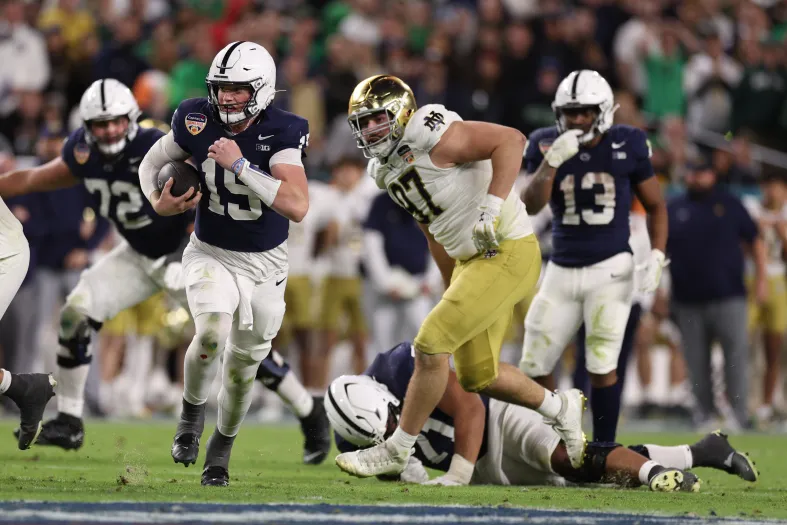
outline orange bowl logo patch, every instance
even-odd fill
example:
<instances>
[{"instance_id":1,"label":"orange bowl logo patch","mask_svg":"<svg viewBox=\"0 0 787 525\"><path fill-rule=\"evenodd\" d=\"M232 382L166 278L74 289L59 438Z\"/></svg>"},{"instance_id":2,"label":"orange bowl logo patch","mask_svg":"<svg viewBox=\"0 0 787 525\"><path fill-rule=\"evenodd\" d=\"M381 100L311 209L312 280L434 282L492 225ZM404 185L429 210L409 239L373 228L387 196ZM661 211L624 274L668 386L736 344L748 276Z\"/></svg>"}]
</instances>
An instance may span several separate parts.
<instances>
[{"instance_id":1,"label":"orange bowl logo patch","mask_svg":"<svg viewBox=\"0 0 787 525\"><path fill-rule=\"evenodd\" d=\"M193 135L197 135L205 128L207 121L206 115L199 113L189 113L185 118L185 124L188 131Z\"/></svg>"},{"instance_id":2,"label":"orange bowl logo patch","mask_svg":"<svg viewBox=\"0 0 787 525\"><path fill-rule=\"evenodd\" d=\"M85 164L88 160L90 156L90 146L83 143L78 143L74 148L73 153L76 161L81 165Z\"/></svg>"}]
</instances>

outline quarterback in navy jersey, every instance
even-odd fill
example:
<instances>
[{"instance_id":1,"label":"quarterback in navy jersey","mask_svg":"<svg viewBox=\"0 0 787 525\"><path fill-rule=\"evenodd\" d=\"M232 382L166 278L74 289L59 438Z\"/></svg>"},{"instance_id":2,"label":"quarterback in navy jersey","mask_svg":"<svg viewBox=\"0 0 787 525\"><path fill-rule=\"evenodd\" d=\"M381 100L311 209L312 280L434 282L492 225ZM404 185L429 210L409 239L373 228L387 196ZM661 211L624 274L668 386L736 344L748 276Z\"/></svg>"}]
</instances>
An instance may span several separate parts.
<instances>
[{"instance_id":1,"label":"quarterback in navy jersey","mask_svg":"<svg viewBox=\"0 0 787 525\"><path fill-rule=\"evenodd\" d=\"M206 79L208 98L184 100L173 115L172 128L145 156L139 172L142 189L159 215L175 215L197 206L196 229L183 255L184 274L189 308L195 321L196 334L186 353L183 408L172 447L172 459L187 466L196 462L204 426L205 404L220 361L217 357L224 354L217 429L208 442L202 484L225 486L229 483L228 464L232 445L251 402L251 384L281 325L285 309L284 294L288 268L286 243L290 220L300 222L308 211L308 191L302 156L308 141L308 123L302 118L270 106L275 94L276 65L263 46L252 42L231 42L215 56ZM170 179L159 192L154 181L167 162L193 159L201 175L201 192L172 197Z\"/></svg>"},{"instance_id":2,"label":"quarterback in navy jersey","mask_svg":"<svg viewBox=\"0 0 787 525\"><path fill-rule=\"evenodd\" d=\"M700 466L720 469L749 481L756 481L758 474L751 461L731 447L724 435L713 432L694 445L667 447L655 445L636 445L626 449L615 443L591 443L587 448L585 462L580 469L573 468L558 434L535 411L465 391L458 384L455 373L451 370L446 392L437 408L432 412L416 441L415 450L406 467L397 478L381 477L409 482L444 485L490 484L499 485L563 485L566 481L591 483L610 481L626 486L643 484L656 491L697 491L700 483L696 476L684 470ZM379 355L362 376L341 376L333 381L325 398L325 408L334 431L337 447L343 452L365 448L385 439L396 427L408 385L414 369L414 351L411 343L403 343ZM447 473L430 481L424 466Z\"/></svg>"},{"instance_id":3,"label":"quarterback in navy jersey","mask_svg":"<svg viewBox=\"0 0 787 525\"><path fill-rule=\"evenodd\" d=\"M650 161L651 151L645 133L630 126L612 124L615 107L612 90L605 79L595 71L581 70L570 73L559 85L553 104L557 126L535 130L530 136L524 158L526 172L532 176L522 195L529 214L537 214L548 202L553 212L552 243L553 250L540 287L526 315L524 348L520 368L548 388L554 388L553 368L583 321L586 327L586 362L591 381L591 402L595 441L614 441L620 409L620 389L617 385L616 368L633 299L635 267L629 241L629 218L633 193L638 196L651 218L651 251L638 282L643 292L655 292L665 261L664 251L667 237L666 206Z\"/></svg>"}]
</instances>

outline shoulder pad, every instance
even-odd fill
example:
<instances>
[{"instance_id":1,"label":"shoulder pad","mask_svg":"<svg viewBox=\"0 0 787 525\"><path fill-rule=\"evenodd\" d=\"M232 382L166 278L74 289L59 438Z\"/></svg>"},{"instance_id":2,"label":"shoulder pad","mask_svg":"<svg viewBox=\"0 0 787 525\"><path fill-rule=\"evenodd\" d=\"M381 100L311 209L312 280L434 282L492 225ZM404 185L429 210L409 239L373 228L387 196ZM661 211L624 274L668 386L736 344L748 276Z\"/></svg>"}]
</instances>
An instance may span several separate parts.
<instances>
[{"instance_id":1,"label":"shoulder pad","mask_svg":"<svg viewBox=\"0 0 787 525\"><path fill-rule=\"evenodd\" d=\"M430 151L439 141L452 122L463 120L458 114L449 110L440 104L429 104L420 108L412 115L405 129L403 141L410 145L412 149L426 151Z\"/></svg>"}]
</instances>

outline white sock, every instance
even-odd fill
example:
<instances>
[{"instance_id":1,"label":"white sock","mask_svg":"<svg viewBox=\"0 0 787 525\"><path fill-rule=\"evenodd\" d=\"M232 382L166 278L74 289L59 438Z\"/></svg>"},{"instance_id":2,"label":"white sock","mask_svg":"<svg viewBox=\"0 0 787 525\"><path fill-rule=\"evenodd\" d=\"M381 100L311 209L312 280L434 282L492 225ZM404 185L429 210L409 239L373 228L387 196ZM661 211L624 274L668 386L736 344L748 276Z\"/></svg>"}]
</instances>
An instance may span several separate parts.
<instances>
[{"instance_id":1,"label":"white sock","mask_svg":"<svg viewBox=\"0 0 787 525\"><path fill-rule=\"evenodd\" d=\"M287 403L300 420L310 414L313 408L313 398L291 371L285 375L278 387L277 393L285 403Z\"/></svg>"},{"instance_id":2,"label":"white sock","mask_svg":"<svg viewBox=\"0 0 787 525\"><path fill-rule=\"evenodd\" d=\"M58 411L78 418L82 418L84 409L84 394L90 367L89 363L85 365L80 365L74 368L66 368L60 367L58 373L58 388L57 401Z\"/></svg>"},{"instance_id":3,"label":"white sock","mask_svg":"<svg viewBox=\"0 0 787 525\"><path fill-rule=\"evenodd\" d=\"M669 446L663 446L649 444L645 445L648 451L650 459L668 468L677 468L683 470L692 468L693 464L693 457L689 445Z\"/></svg>"},{"instance_id":4,"label":"white sock","mask_svg":"<svg viewBox=\"0 0 787 525\"><path fill-rule=\"evenodd\" d=\"M535 410L540 414L549 419L555 419L561 411L563 402L560 396L554 392L546 390L544 400L540 406Z\"/></svg>"},{"instance_id":5,"label":"white sock","mask_svg":"<svg viewBox=\"0 0 787 525\"><path fill-rule=\"evenodd\" d=\"M413 447L417 439L417 435L411 435L404 431L401 427L397 427L395 431L389 439L388 437L387 443L389 443L400 453L408 453Z\"/></svg>"},{"instance_id":6,"label":"white sock","mask_svg":"<svg viewBox=\"0 0 787 525\"><path fill-rule=\"evenodd\" d=\"M12 378L10 371L4 369L0 369L3 371L3 378L0 382L0 395L2 395L7 391L11 384Z\"/></svg>"},{"instance_id":7,"label":"white sock","mask_svg":"<svg viewBox=\"0 0 787 525\"><path fill-rule=\"evenodd\" d=\"M186 352L184 363L184 388L183 399L194 405L200 405L206 403L210 394L211 388L217 374L219 363L218 357L222 354L232 325L232 317L228 314L220 314L202 313L195 318L196 333Z\"/></svg>"},{"instance_id":8,"label":"white sock","mask_svg":"<svg viewBox=\"0 0 787 525\"><path fill-rule=\"evenodd\" d=\"M639 475L638 475L640 482L644 485L648 485L650 480L649 476L651 471L655 467L660 465L657 462L652 460L650 460L643 464L639 471Z\"/></svg>"},{"instance_id":9,"label":"white sock","mask_svg":"<svg viewBox=\"0 0 787 525\"><path fill-rule=\"evenodd\" d=\"M222 386L218 396L218 414L217 429L223 435L229 437L236 436L247 413L252 400L252 390L261 358L259 361L250 358L248 354L228 343L224 359L222 377Z\"/></svg>"}]
</instances>

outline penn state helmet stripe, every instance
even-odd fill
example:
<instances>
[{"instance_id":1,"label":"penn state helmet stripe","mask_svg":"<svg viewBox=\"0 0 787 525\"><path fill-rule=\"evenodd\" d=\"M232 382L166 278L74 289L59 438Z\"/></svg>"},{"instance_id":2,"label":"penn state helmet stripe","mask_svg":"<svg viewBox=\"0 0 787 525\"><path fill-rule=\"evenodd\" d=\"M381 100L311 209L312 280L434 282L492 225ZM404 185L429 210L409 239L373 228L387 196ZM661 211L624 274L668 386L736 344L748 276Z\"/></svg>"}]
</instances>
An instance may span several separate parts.
<instances>
[{"instance_id":1,"label":"penn state helmet stripe","mask_svg":"<svg viewBox=\"0 0 787 525\"><path fill-rule=\"evenodd\" d=\"M231 55L234 50L243 43L246 41L238 41L233 44L227 51L222 59L221 65L219 67L221 74L226 72L228 62Z\"/></svg>"},{"instance_id":2,"label":"penn state helmet stripe","mask_svg":"<svg viewBox=\"0 0 787 525\"><path fill-rule=\"evenodd\" d=\"M341 409L335 399L329 387L328 392L329 400L333 406L335 410L342 418L347 424L357 432L362 435L370 438L374 438L374 434L363 429L359 426L346 415ZM345 390L348 385L345 385Z\"/></svg>"},{"instance_id":3,"label":"penn state helmet stripe","mask_svg":"<svg viewBox=\"0 0 787 525\"><path fill-rule=\"evenodd\" d=\"M576 73L573 80L571 92L571 96L572 100L576 100L577 94L578 81L580 76L582 72L582 70L580 70L576 72Z\"/></svg>"},{"instance_id":4,"label":"penn state helmet stripe","mask_svg":"<svg viewBox=\"0 0 787 525\"><path fill-rule=\"evenodd\" d=\"M101 101L102 111L106 111L106 106L105 85L105 79L102 79L100 85L100 95Z\"/></svg>"}]
</instances>

